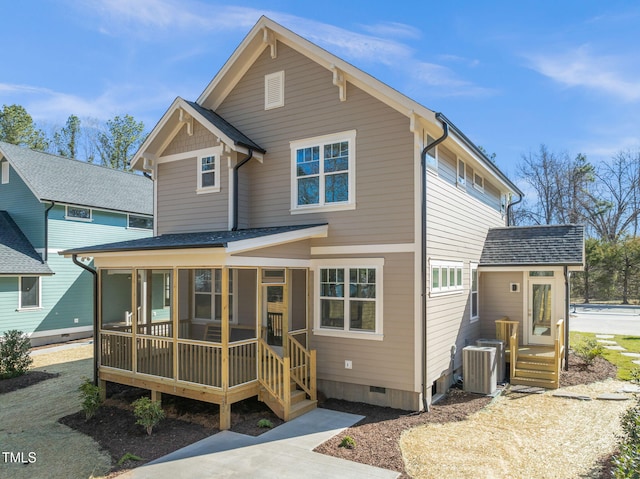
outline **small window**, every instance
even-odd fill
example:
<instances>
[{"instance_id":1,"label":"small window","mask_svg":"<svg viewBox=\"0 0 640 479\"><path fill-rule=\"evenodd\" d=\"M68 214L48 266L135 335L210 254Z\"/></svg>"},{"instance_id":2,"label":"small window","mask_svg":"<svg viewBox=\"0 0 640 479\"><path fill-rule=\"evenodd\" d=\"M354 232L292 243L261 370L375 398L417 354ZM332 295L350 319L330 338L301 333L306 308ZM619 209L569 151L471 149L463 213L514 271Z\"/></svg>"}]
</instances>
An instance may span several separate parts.
<instances>
[{"instance_id":1,"label":"small window","mask_svg":"<svg viewBox=\"0 0 640 479\"><path fill-rule=\"evenodd\" d=\"M477 173L474 173L474 187L479 190L482 191L484 190L484 178Z\"/></svg>"},{"instance_id":2,"label":"small window","mask_svg":"<svg viewBox=\"0 0 640 479\"><path fill-rule=\"evenodd\" d=\"M68 219L83 221L92 221L92 210L88 208L77 207L71 206L66 206L66 214L65 218Z\"/></svg>"},{"instance_id":3,"label":"small window","mask_svg":"<svg viewBox=\"0 0 640 479\"><path fill-rule=\"evenodd\" d=\"M457 184L463 186L466 184L466 166L464 161L460 159L458 159L458 169L457 180Z\"/></svg>"},{"instance_id":4,"label":"small window","mask_svg":"<svg viewBox=\"0 0 640 479\"><path fill-rule=\"evenodd\" d=\"M432 170L437 172L438 167L437 152L437 146L432 148L427 151L426 160L426 166ZM433 137L427 135L427 146L436 141Z\"/></svg>"},{"instance_id":5,"label":"small window","mask_svg":"<svg viewBox=\"0 0 640 479\"><path fill-rule=\"evenodd\" d=\"M470 318L471 322L477 321L479 314L478 291L478 267L477 263L471 263L470 272L471 281L470 290Z\"/></svg>"},{"instance_id":6,"label":"small window","mask_svg":"<svg viewBox=\"0 0 640 479\"><path fill-rule=\"evenodd\" d=\"M2 167L1 168L1 183L4 184L8 184L9 182L9 162L5 161L1 163Z\"/></svg>"},{"instance_id":7,"label":"small window","mask_svg":"<svg viewBox=\"0 0 640 479\"><path fill-rule=\"evenodd\" d=\"M431 261L431 293L435 294L462 291L463 287L463 282L462 274L463 262L444 261Z\"/></svg>"},{"instance_id":8,"label":"small window","mask_svg":"<svg viewBox=\"0 0 640 479\"><path fill-rule=\"evenodd\" d=\"M144 216L134 215L128 215L128 227L136 229L153 229L153 218Z\"/></svg>"},{"instance_id":9,"label":"small window","mask_svg":"<svg viewBox=\"0 0 640 479\"><path fill-rule=\"evenodd\" d=\"M197 191L200 193L215 192L220 191L220 168L219 155L212 155L208 156L202 156L198 158L198 180Z\"/></svg>"},{"instance_id":10,"label":"small window","mask_svg":"<svg viewBox=\"0 0 640 479\"><path fill-rule=\"evenodd\" d=\"M265 110L277 108L284 106L284 71L280 71L272 74L265 75Z\"/></svg>"},{"instance_id":11,"label":"small window","mask_svg":"<svg viewBox=\"0 0 640 479\"><path fill-rule=\"evenodd\" d=\"M41 304L40 283L40 277L36 276L25 276L20 278L20 284L19 309L32 309L39 308Z\"/></svg>"},{"instance_id":12,"label":"small window","mask_svg":"<svg viewBox=\"0 0 640 479\"><path fill-rule=\"evenodd\" d=\"M262 284L285 284L285 271L282 269L266 269L262 271Z\"/></svg>"},{"instance_id":13,"label":"small window","mask_svg":"<svg viewBox=\"0 0 640 479\"><path fill-rule=\"evenodd\" d=\"M554 272L552 271L530 271L529 274L530 277L552 277L554 276Z\"/></svg>"}]
</instances>

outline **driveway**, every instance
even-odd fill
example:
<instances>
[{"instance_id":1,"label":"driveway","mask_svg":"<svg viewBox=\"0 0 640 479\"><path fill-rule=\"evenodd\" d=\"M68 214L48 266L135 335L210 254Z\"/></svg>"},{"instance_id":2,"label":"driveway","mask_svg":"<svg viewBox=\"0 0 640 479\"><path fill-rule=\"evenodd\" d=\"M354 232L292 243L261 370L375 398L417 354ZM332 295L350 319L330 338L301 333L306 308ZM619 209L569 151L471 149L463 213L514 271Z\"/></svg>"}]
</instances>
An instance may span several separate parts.
<instances>
[{"instance_id":1,"label":"driveway","mask_svg":"<svg viewBox=\"0 0 640 479\"><path fill-rule=\"evenodd\" d=\"M606 334L615 334L640 336L640 306L598 305L578 305L575 307L571 306L571 314L569 324L570 331L575 331Z\"/></svg>"}]
</instances>

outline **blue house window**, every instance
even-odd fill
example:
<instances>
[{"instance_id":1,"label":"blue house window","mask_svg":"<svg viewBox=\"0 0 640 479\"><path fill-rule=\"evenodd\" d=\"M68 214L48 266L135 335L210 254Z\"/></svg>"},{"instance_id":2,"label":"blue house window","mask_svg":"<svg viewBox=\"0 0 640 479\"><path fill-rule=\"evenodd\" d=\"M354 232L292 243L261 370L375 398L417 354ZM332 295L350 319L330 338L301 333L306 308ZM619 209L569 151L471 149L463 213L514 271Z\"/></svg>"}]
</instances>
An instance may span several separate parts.
<instances>
[{"instance_id":1,"label":"blue house window","mask_svg":"<svg viewBox=\"0 0 640 479\"><path fill-rule=\"evenodd\" d=\"M136 215L128 215L128 227L136 229L153 229L153 218L144 216Z\"/></svg>"},{"instance_id":2,"label":"blue house window","mask_svg":"<svg viewBox=\"0 0 640 479\"><path fill-rule=\"evenodd\" d=\"M72 206L66 206L66 212L65 219L77 220L78 221L92 221L92 210L89 208L78 207Z\"/></svg>"},{"instance_id":3,"label":"blue house window","mask_svg":"<svg viewBox=\"0 0 640 479\"><path fill-rule=\"evenodd\" d=\"M36 276L24 276L20 278L20 288L19 305L18 309L32 309L39 308L41 304L41 298L40 277Z\"/></svg>"}]
</instances>

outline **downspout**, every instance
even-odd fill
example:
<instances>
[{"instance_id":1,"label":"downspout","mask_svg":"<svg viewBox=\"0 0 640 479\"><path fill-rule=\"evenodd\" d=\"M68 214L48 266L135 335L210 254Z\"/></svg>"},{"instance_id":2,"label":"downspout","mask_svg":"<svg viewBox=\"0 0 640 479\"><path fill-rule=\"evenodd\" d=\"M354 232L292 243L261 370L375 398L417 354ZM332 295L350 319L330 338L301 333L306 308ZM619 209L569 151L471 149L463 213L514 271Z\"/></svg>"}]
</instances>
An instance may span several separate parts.
<instances>
[{"instance_id":1,"label":"downspout","mask_svg":"<svg viewBox=\"0 0 640 479\"><path fill-rule=\"evenodd\" d=\"M426 160L426 156L430 150L434 148L448 137L449 127L447 123L442 117L440 113L436 113L436 119L441 121L443 129L443 135L431 143L425 146L421 153L421 302L422 336L422 397L424 410L428 412L429 408L427 397L427 295L427 282L426 277L428 269L427 266L427 249L426 245L427 237L427 184L426 177L427 171Z\"/></svg>"},{"instance_id":2,"label":"downspout","mask_svg":"<svg viewBox=\"0 0 640 479\"><path fill-rule=\"evenodd\" d=\"M236 231L238 228L238 217L239 207L238 203L239 199L239 185L239 175L238 170L245 164L252 159L253 155L253 149L249 149L248 156L234 166L233 171L233 222L232 226L231 231Z\"/></svg>"},{"instance_id":3,"label":"downspout","mask_svg":"<svg viewBox=\"0 0 640 479\"><path fill-rule=\"evenodd\" d=\"M565 291L565 312L564 335L565 336L564 343L564 370L568 372L569 350L569 326L570 304L570 273L568 270L568 266L564 265Z\"/></svg>"},{"instance_id":4,"label":"downspout","mask_svg":"<svg viewBox=\"0 0 640 479\"><path fill-rule=\"evenodd\" d=\"M72 259L73 263L92 274L93 278L94 299L93 304L93 329L94 333L93 338L93 368L94 378L93 382L96 387L98 384L98 325L98 290L97 271L81 262L77 258L77 254L73 254Z\"/></svg>"},{"instance_id":5,"label":"downspout","mask_svg":"<svg viewBox=\"0 0 640 479\"><path fill-rule=\"evenodd\" d=\"M511 208L515 205L523 201L523 195L519 193L519 198L518 200L514 202L510 202L507 206L506 215L506 227L511 226L510 221L510 214Z\"/></svg>"},{"instance_id":6,"label":"downspout","mask_svg":"<svg viewBox=\"0 0 640 479\"><path fill-rule=\"evenodd\" d=\"M50 210L55 206L55 202L51 200L51 205L45 210L44 217L44 253L43 257L44 259L44 263L47 263L48 259L48 219Z\"/></svg>"}]
</instances>

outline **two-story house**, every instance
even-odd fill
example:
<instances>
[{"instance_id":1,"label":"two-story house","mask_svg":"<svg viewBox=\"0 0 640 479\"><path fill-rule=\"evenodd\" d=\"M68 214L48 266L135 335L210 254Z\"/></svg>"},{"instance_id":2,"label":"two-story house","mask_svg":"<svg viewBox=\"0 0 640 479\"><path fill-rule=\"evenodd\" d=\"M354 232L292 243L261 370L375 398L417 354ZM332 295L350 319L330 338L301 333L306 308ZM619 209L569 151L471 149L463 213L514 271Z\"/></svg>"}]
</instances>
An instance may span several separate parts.
<instances>
[{"instance_id":1,"label":"two-story house","mask_svg":"<svg viewBox=\"0 0 640 479\"><path fill-rule=\"evenodd\" d=\"M452 122L271 20L263 16L195 102L176 98L135 156L133 167L154 177L154 237L64 251L64 255L93 257L100 282L99 379L150 388L156 398L162 391L220 404L222 429L230 426L230 404L256 394L286 420L314 407L318 389L327 396L412 410L424 409L450 384L454 373L461 369L462 349L487 331L495 331L495 321L503 317L497 302L484 317L479 274L488 230L505 226L510 200L523 194ZM492 263L492 272L504 282L532 265ZM487 295L510 294L486 285ZM500 267L511 272L503 279Z\"/></svg>"},{"instance_id":2,"label":"two-story house","mask_svg":"<svg viewBox=\"0 0 640 479\"><path fill-rule=\"evenodd\" d=\"M151 236L153 225L153 184L148 178L24 148L0 141L0 332L16 329L29 334L32 346L92 336L94 295L91 275L74 265L72 260L58 255L59 251L103 241L117 241Z\"/></svg>"}]
</instances>

